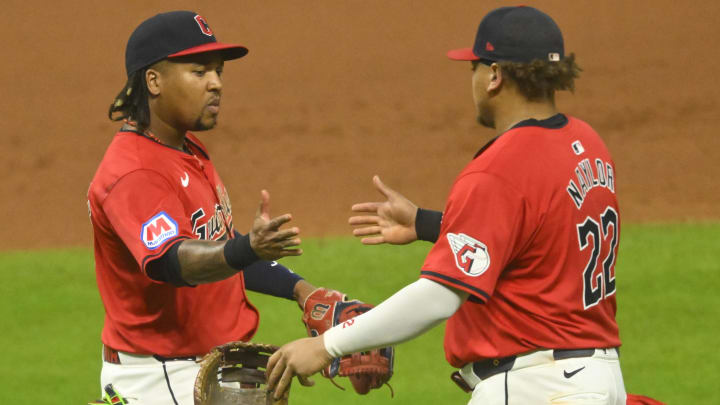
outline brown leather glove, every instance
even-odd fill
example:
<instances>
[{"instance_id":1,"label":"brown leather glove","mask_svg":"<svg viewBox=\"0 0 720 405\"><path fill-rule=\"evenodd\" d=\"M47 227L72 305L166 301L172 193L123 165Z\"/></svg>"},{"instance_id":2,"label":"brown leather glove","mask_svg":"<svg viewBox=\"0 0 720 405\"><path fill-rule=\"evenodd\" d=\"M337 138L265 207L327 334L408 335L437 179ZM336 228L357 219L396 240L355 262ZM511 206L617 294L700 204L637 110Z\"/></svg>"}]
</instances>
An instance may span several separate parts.
<instances>
[{"instance_id":1,"label":"brown leather glove","mask_svg":"<svg viewBox=\"0 0 720 405\"><path fill-rule=\"evenodd\" d=\"M201 368L196 379L194 389L194 405L240 404L245 405L287 405L288 397L278 400L274 400L271 393L267 393L265 370L269 357L279 348L271 345L236 341L213 348L201 361Z\"/></svg>"},{"instance_id":2,"label":"brown leather glove","mask_svg":"<svg viewBox=\"0 0 720 405\"><path fill-rule=\"evenodd\" d=\"M335 376L348 377L357 393L364 395L372 389L379 388L390 380L393 374L394 352L393 346L364 352L353 354L334 359L329 366L322 370L322 375L332 380ZM303 307L303 321L310 337L319 336L332 327L342 323L370 310L373 306L357 300L348 300L345 294L336 291L323 288L319 288L307 297Z\"/></svg>"}]
</instances>

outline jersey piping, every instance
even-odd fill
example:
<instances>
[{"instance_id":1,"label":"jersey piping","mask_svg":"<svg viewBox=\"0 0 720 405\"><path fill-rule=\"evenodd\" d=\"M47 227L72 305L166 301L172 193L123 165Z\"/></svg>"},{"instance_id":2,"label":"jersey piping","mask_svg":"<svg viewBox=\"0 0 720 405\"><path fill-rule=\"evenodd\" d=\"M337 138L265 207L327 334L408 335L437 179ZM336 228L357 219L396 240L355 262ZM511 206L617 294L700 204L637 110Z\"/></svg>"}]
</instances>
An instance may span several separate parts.
<instances>
[{"instance_id":1,"label":"jersey piping","mask_svg":"<svg viewBox=\"0 0 720 405\"><path fill-rule=\"evenodd\" d=\"M426 276L429 278L436 278L447 282L455 286L460 289L470 292L474 294L483 302L484 302L491 297L483 290L463 282L450 277L446 275L431 271L426 271L421 271L421 276Z\"/></svg>"}]
</instances>

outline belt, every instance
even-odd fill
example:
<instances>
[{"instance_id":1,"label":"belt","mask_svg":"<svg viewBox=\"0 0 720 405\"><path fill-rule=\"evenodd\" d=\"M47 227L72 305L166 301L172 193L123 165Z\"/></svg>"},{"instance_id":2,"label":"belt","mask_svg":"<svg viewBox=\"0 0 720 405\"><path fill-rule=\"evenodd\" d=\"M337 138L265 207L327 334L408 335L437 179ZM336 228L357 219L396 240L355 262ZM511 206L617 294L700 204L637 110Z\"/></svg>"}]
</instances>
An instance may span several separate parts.
<instances>
[{"instance_id":1,"label":"belt","mask_svg":"<svg viewBox=\"0 0 720 405\"><path fill-rule=\"evenodd\" d=\"M497 374L516 369L524 368L555 361L573 358L593 357L597 355L617 359L620 351L616 348L609 348L607 349L566 349L544 350L535 351L527 354L510 356L496 359L490 359L466 364L460 371L455 372L451 375L451 379L464 391L469 392L481 381L489 378Z\"/></svg>"},{"instance_id":2,"label":"belt","mask_svg":"<svg viewBox=\"0 0 720 405\"><path fill-rule=\"evenodd\" d=\"M103 360L108 363L115 364L123 364L127 365L131 364L135 365L146 364L157 364L157 362L180 361L195 361L199 357L193 356L167 357L156 355L141 355L123 352L114 349L106 345L103 345Z\"/></svg>"}]
</instances>

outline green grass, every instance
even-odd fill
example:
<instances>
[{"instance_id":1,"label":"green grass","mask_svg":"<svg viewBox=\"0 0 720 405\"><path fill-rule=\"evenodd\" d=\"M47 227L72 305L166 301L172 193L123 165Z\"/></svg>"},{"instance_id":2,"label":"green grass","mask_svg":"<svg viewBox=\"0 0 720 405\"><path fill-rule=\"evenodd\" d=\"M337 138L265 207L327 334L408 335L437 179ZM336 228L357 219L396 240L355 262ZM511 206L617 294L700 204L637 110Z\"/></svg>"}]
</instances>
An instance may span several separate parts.
<instances>
[{"instance_id":1,"label":"green grass","mask_svg":"<svg viewBox=\"0 0 720 405\"><path fill-rule=\"evenodd\" d=\"M627 226L623 231L618 266L618 316L623 344L621 361L628 391L647 394L674 404L720 404L720 396L715 384L720 375L720 352L713 345L720 341L720 296L717 290L720 286L720 225Z\"/></svg>"},{"instance_id":2,"label":"green grass","mask_svg":"<svg viewBox=\"0 0 720 405\"><path fill-rule=\"evenodd\" d=\"M719 376L720 353L712 347L720 331L720 296L714 289L720 287L720 225L632 225L624 227L617 269L618 287L618 315L623 343L622 366L628 391L652 396L671 404L714 404L720 401L713 384ZM0 403L17 405L50 403L79 404L96 397L99 390L100 340L103 312L95 284L92 253L85 249L0 253L0 322L3 326L0 336ZM365 247L350 239L317 239L304 242L305 255L283 261L314 284L329 286L370 302L377 303L417 278L419 267L431 245L420 244L404 247ZM291 402L296 405L324 403L367 404L465 404L468 399L448 378L452 368L445 362L442 347L443 327L437 327L425 335L397 347L396 374L391 381L396 394L392 401L387 387L363 397L352 392L349 381L337 380L349 390L340 391L323 378L315 376L316 386L309 389L294 383ZM297 305L292 302L251 293L251 300L261 311L261 325L255 341L279 344L305 335Z\"/></svg>"}]
</instances>

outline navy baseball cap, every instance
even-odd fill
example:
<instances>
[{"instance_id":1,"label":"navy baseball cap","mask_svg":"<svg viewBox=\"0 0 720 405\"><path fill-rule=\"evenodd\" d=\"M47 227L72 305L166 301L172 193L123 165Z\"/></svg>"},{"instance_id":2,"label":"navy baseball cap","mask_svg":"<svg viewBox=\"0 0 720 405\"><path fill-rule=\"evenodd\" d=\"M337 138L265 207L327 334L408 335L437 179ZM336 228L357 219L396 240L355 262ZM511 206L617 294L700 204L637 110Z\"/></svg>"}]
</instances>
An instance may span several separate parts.
<instances>
[{"instance_id":1,"label":"navy baseball cap","mask_svg":"<svg viewBox=\"0 0 720 405\"><path fill-rule=\"evenodd\" d=\"M550 16L532 7L522 6L515 7L504 7L493 10L485 16L479 25L473 47L448 51L447 55L450 59L468 61L478 60L501 61L528 63L535 59L557 62L564 58L564 42L560 29Z\"/></svg>"},{"instance_id":2,"label":"navy baseball cap","mask_svg":"<svg viewBox=\"0 0 720 405\"><path fill-rule=\"evenodd\" d=\"M142 68L149 66L163 59L213 51L220 51L226 61L243 57L248 53L248 49L239 45L222 43L217 41L213 32L203 17L191 11L172 11L158 14L142 22L134 31L129 38L126 49L126 69L128 76Z\"/></svg>"}]
</instances>

